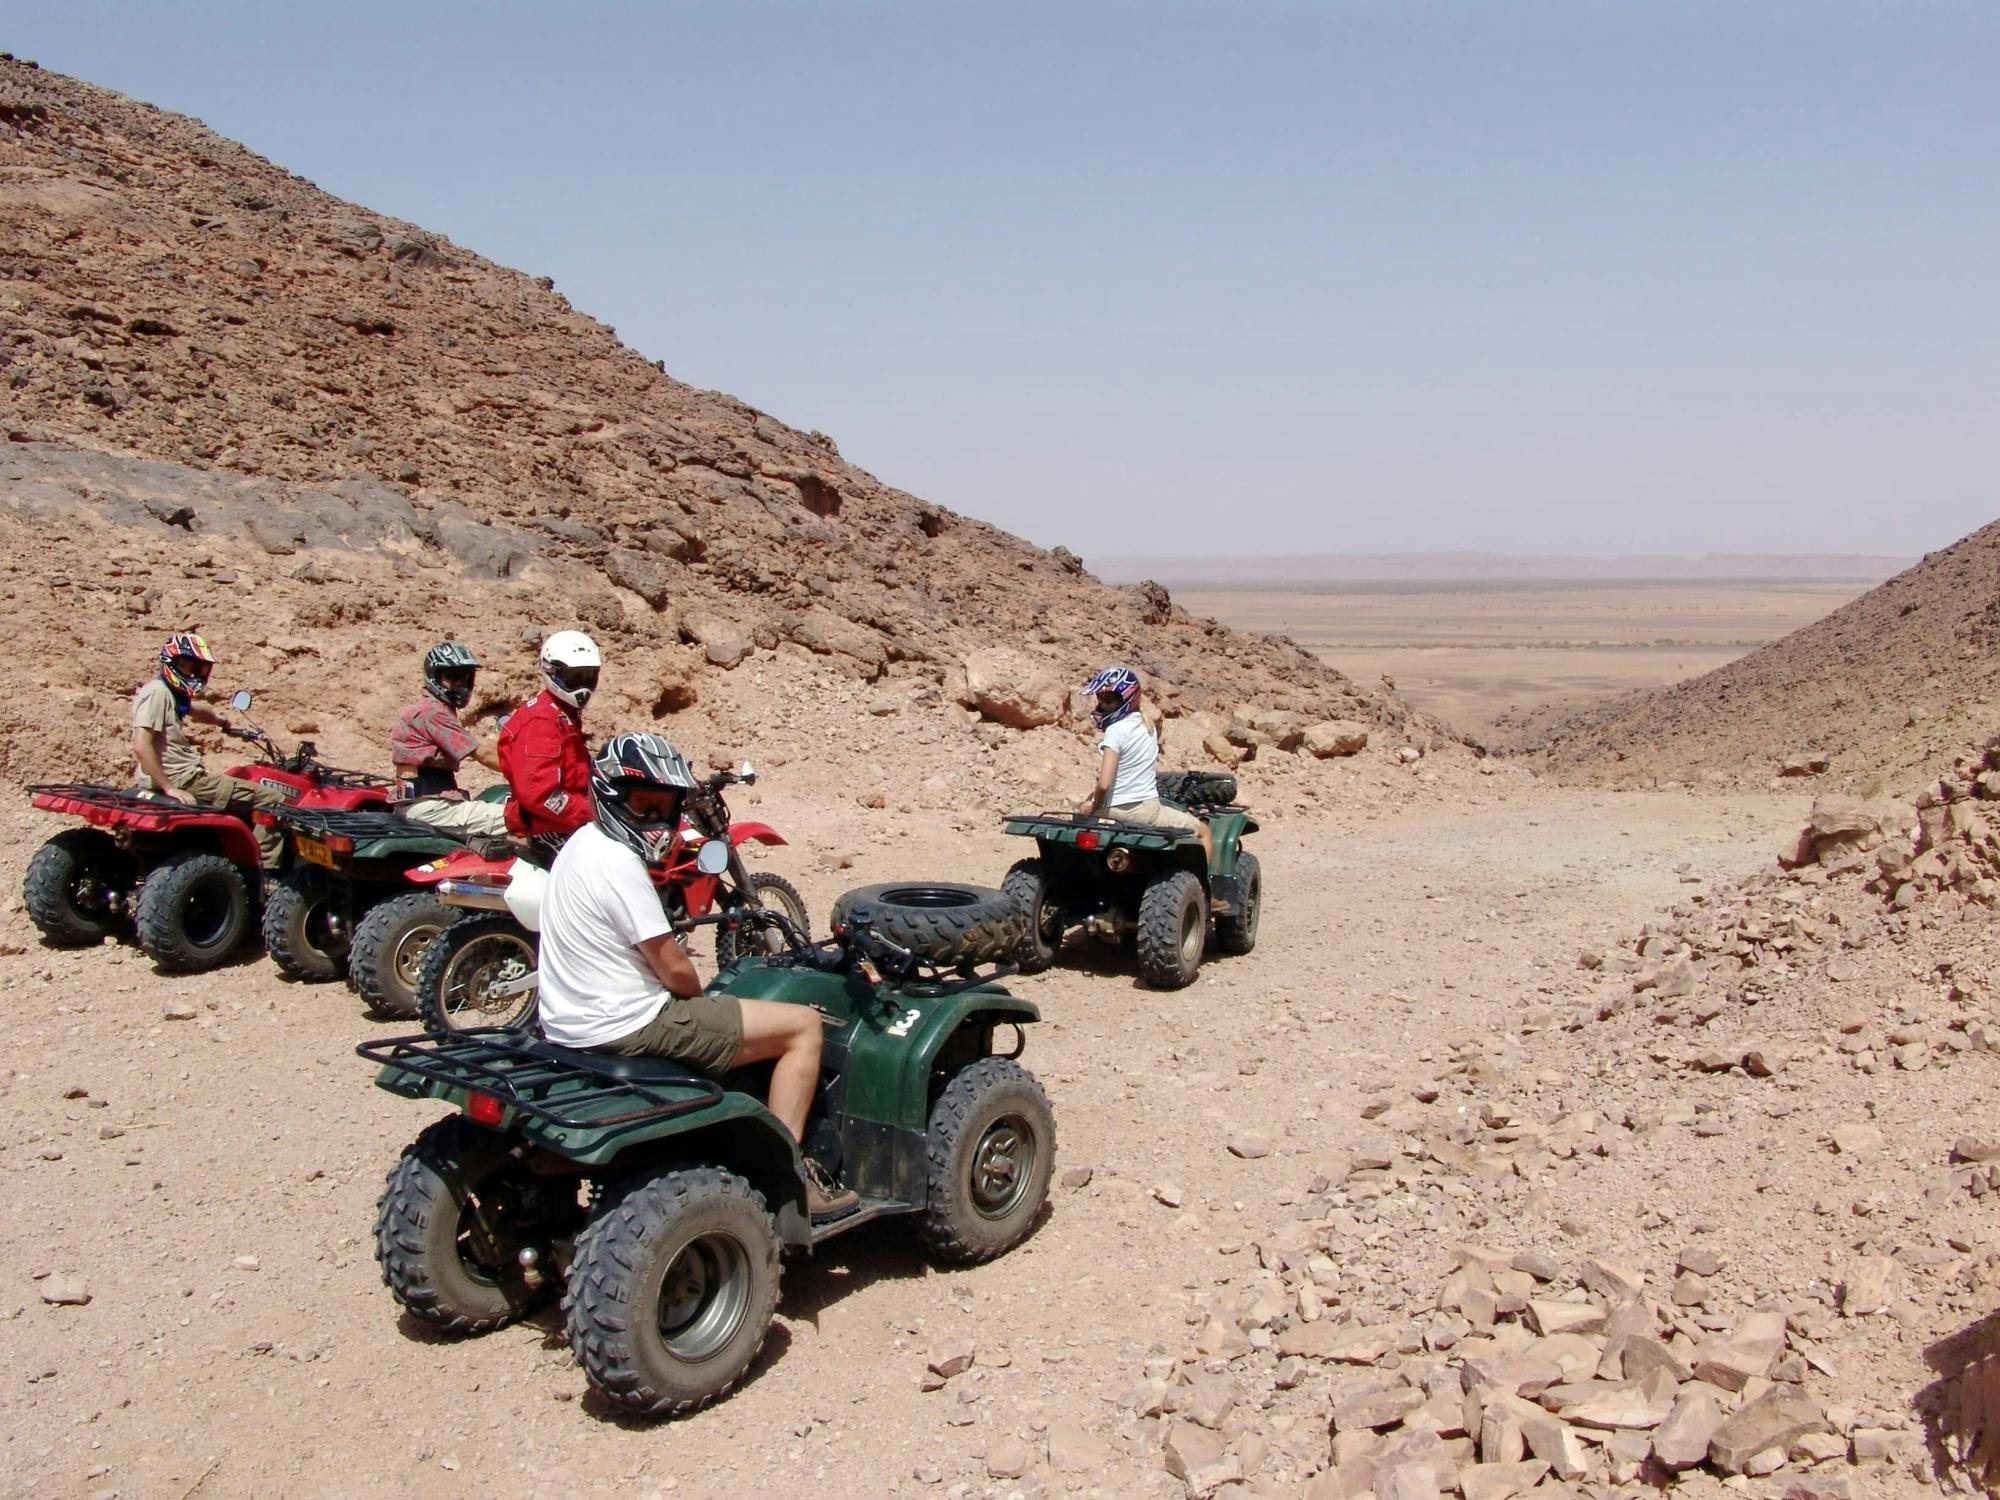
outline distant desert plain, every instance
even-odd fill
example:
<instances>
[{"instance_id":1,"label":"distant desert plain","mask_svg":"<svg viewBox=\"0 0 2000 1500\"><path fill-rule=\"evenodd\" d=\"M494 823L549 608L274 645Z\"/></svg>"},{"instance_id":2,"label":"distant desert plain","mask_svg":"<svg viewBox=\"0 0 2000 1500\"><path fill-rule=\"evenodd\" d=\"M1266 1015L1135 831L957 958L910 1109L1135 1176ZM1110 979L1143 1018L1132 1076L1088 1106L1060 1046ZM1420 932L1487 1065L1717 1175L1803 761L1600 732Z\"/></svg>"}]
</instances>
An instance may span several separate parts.
<instances>
[{"instance_id":1,"label":"distant desert plain","mask_svg":"<svg viewBox=\"0 0 2000 1500\"><path fill-rule=\"evenodd\" d=\"M1183 608L1239 628L1288 635L1331 665L1365 683L1387 676L1399 692L1460 730L1505 744L1509 718L1532 709L1584 702L1700 676L1820 618L1905 567L1911 559L1881 557L1541 558L1420 555L1294 559L1278 565L1255 559L1108 559L1096 565L1108 582L1156 578Z\"/></svg>"}]
</instances>

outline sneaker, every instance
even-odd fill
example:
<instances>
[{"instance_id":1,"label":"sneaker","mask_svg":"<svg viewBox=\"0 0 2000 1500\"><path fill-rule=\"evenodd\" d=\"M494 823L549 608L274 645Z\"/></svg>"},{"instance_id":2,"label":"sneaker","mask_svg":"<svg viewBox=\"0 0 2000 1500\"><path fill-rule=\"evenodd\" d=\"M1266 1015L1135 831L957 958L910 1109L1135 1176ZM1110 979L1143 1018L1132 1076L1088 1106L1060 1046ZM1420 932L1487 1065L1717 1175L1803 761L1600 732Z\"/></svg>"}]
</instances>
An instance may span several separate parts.
<instances>
[{"instance_id":1,"label":"sneaker","mask_svg":"<svg viewBox=\"0 0 2000 1500\"><path fill-rule=\"evenodd\" d=\"M803 1173L806 1181L809 1216L816 1220L830 1219L844 1215L858 1206L858 1194L835 1183L817 1161L808 1157L802 1159Z\"/></svg>"}]
</instances>

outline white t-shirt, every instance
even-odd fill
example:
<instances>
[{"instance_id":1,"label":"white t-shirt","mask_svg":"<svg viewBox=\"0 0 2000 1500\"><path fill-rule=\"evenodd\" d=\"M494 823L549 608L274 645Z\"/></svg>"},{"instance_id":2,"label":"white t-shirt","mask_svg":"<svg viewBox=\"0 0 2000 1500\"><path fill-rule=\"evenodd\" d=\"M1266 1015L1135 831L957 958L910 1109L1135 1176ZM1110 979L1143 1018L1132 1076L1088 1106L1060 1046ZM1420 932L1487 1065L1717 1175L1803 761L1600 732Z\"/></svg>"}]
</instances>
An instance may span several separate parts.
<instances>
[{"instance_id":1,"label":"white t-shirt","mask_svg":"<svg viewBox=\"0 0 2000 1500\"><path fill-rule=\"evenodd\" d=\"M1158 744L1141 714L1135 710L1117 720L1103 732L1097 748L1116 750L1119 756L1108 806L1115 808L1153 799L1158 796L1156 773Z\"/></svg>"},{"instance_id":2,"label":"white t-shirt","mask_svg":"<svg viewBox=\"0 0 2000 1500\"><path fill-rule=\"evenodd\" d=\"M639 856L589 823L570 837L555 860L542 906L539 951L539 1011L542 1030L549 1041L569 1047L590 1047L616 1041L648 1025L671 997L635 945L672 930L659 897Z\"/></svg>"}]
</instances>

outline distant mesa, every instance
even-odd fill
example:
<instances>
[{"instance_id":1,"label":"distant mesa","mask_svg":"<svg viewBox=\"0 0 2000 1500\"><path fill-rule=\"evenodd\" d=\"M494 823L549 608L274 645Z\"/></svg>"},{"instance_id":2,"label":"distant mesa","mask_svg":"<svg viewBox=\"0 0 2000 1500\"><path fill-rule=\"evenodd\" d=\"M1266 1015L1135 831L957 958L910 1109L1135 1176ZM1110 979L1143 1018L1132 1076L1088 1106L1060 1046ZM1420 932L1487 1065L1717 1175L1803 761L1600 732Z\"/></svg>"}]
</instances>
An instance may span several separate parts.
<instances>
[{"instance_id":1,"label":"distant mesa","mask_svg":"<svg viewBox=\"0 0 2000 1500\"><path fill-rule=\"evenodd\" d=\"M1132 583L1151 578L1171 588L1235 587L1310 588L1340 584L1444 582L1489 583L1804 582L1808 581L1879 582L1909 567L1913 558L1868 555L1712 553L1698 556L1640 554L1603 557L1572 555L1517 555L1488 552L1324 554L1288 557L1102 557L1090 559L1096 573L1110 583Z\"/></svg>"}]
</instances>

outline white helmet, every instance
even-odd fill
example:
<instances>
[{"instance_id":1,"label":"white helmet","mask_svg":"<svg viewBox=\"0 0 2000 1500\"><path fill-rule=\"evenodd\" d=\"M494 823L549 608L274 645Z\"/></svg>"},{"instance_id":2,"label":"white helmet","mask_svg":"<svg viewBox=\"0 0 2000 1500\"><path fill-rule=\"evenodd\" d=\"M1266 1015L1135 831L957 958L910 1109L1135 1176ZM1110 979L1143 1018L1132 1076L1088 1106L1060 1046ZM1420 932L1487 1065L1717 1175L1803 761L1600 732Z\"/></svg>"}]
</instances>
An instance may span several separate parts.
<instances>
[{"instance_id":1,"label":"white helmet","mask_svg":"<svg viewBox=\"0 0 2000 1500\"><path fill-rule=\"evenodd\" d=\"M601 651L593 639L582 631L564 630L550 635L543 643L539 656L540 673L545 686L554 696L574 708L581 709L594 691L602 663Z\"/></svg>"}]
</instances>

